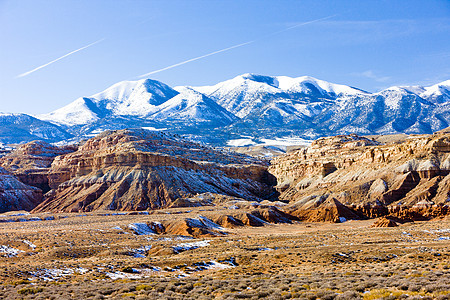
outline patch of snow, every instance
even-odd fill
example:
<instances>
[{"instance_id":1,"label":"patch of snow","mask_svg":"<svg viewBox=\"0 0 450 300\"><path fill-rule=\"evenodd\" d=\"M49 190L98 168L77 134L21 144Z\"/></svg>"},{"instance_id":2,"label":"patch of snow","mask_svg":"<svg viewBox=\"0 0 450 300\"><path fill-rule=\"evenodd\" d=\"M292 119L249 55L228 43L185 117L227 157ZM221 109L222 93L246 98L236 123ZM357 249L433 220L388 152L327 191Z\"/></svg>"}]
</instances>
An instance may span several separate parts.
<instances>
[{"instance_id":1,"label":"patch of snow","mask_svg":"<svg viewBox=\"0 0 450 300\"><path fill-rule=\"evenodd\" d=\"M14 248L4 245L0 245L0 253L4 254L4 256L9 257L14 257L23 252L22 250Z\"/></svg>"},{"instance_id":2,"label":"patch of snow","mask_svg":"<svg viewBox=\"0 0 450 300\"><path fill-rule=\"evenodd\" d=\"M19 222L27 222L38 221L42 221L42 219L38 217L31 217L33 218L26 219L22 219L22 218L17 221Z\"/></svg>"},{"instance_id":3,"label":"patch of snow","mask_svg":"<svg viewBox=\"0 0 450 300\"><path fill-rule=\"evenodd\" d=\"M30 248L34 250L37 246L35 245L31 242L27 240L23 240L23 242L29 246Z\"/></svg>"},{"instance_id":4,"label":"patch of snow","mask_svg":"<svg viewBox=\"0 0 450 300\"><path fill-rule=\"evenodd\" d=\"M30 272L31 275L35 278L36 278L47 281L52 281L65 277L73 275L76 273L83 274L87 273L89 270L85 268L71 268L59 269L56 268L52 269L41 269L34 272Z\"/></svg>"},{"instance_id":5,"label":"patch of snow","mask_svg":"<svg viewBox=\"0 0 450 300\"><path fill-rule=\"evenodd\" d=\"M168 128L163 128L147 127L142 127L140 128L152 131L161 131L168 130Z\"/></svg>"},{"instance_id":6,"label":"patch of snow","mask_svg":"<svg viewBox=\"0 0 450 300\"><path fill-rule=\"evenodd\" d=\"M145 223L133 223L128 225L128 227L136 233L134 234L141 235L155 235L156 233Z\"/></svg>"},{"instance_id":7,"label":"patch of snow","mask_svg":"<svg viewBox=\"0 0 450 300\"><path fill-rule=\"evenodd\" d=\"M196 218L186 218L187 223L194 227L211 229L214 230L221 230L224 228L219 225L215 223L209 219L203 216L199 216Z\"/></svg>"},{"instance_id":8,"label":"patch of snow","mask_svg":"<svg viewBox=\"0 0 450 300\"><path fill-rule=\"evenodd\" d=\"M228 140L227 143L228 146L237 147L249 146L253 146L257 144L256 142L255 142L251 139L234 139L232 140Z\"/></svg>"},{"instance_id":9,"label":"patch of snow","mask_svg":"<svg viewBox=\"0 0 450 300\"><path fill-rule=\"evenodd\" d=\"M28 213L23 213L11 214L8 216L23 216L30 215L30 213L26 212Z\"/></svg>"},{"instance_id":10,"label":"patch of snow","mask_svg":"<svg viewBox=\"0 0 450 300\"><path fill-rule=\"evenodd\" d=\"M172 247L175 252L179 252L197 249L197 248L209 246L209 244L210 240L205 240L201 241L188 243L182 243Z\"/></svg>"},{"instance_id":11,"label":"patch of snow","mask_svg":"<svg viewBox=\"0 0 450 300\"><path fill-rule=\"evenodd\" d=\"M265 247L261 248L258 248L257 251L271 251L275 250L272 248Z\"/></svg>"},{"instance_id":12,"label":"patch of snow","mask_svg":"<svg viewBox=\"0 0 450 300\"><path fill-rule=\"evenodd\" d=\"M144 276L134 273L127 273L119 271L115 271L117 272L107 272L105 275L109 277L114 280L121 279L139 279L143 277Z\"/></svg>"},{"instance_id":13,"label":"patch of snow","mask_svg":"<svg viewBox=\"0 0 450 300\"><path fill-rule=\"evenodd\" d=\"M146 252L152 248L152 245L148 245L138 248L129 250L134 254L133 256L137 258L145 258L146 256L145 257Z\"/></svg>"}]
</instances>

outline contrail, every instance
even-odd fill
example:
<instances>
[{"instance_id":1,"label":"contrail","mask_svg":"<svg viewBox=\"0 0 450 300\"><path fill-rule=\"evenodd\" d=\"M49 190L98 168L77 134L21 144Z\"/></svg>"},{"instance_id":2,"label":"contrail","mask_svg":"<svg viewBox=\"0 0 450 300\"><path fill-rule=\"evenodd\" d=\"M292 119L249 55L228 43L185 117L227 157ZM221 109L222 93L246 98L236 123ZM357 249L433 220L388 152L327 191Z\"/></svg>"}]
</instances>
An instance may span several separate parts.
<instances>
[{"instance_id":1,"label":"contrail","mask_svg":"<svg viewBox=\"0 0 450 300\"><path fill-rule=\"evenodd\" d=\"M297 24L281 30L271 33L263 37L263 38L277 34L283 32L305 25L318 22L332 18L338 15L336 14L334 15L333 15L321 18L314 20L309 21Z\"/></svg>"},{"instance_id":2,"label":"contrail","mask_svg":"<svg viewBox=\"0 0 450 300\"><path fill-rule=\"evenodd\" d=\"M26 76L36 71L45 67L62 59L75 53L85 49L94 45L101 42L101 41L105 40L104 38L85 46L80 48L64 55L56 59L38 67L36 67L36 68L21 74L18 75L14 78L18 78Z\"/></svg>"},{"instance_id":3,"label":"contrail","mask_svg":"<svg viewBox=\"0 0 450 300\"><path fill-rule=\"evenodd\" d=\"M190 62L194 61L210 56L236 48L244 46L273 35L293 29L297 27L317 22L325 20L337 16L332 14L331 16L309 21L291 26L282 30L271 33L263 36L254 40L243 43L212 52L204 55L174 64L142 75L138 76L138 78L142 78L154 74L170 69L186 64Z\"/></svg>"},{"instance_id":4,"label":"contrail","mask_svg":"<svg viewBox=\"0 0 450 300\"><path fill-rule=\"evenodd\" d=\"M253 41L250 41L236 45L223 49L206 54L201 56L184 61L167 67L157 70L138 76L139 78L146 77L150 75L176 67L187 63L201 59L212 55L227 51L236 48L255 42Z\"/></svg>"}]
</instances>

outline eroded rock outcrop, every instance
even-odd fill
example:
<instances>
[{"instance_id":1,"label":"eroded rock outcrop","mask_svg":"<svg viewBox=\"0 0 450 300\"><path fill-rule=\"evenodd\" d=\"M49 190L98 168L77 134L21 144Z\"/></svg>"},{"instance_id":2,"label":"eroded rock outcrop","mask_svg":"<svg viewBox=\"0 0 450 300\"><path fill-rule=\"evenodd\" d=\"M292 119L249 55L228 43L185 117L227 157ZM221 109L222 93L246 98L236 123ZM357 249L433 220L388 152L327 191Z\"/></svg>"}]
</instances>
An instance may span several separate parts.
<instances>
[{"instance_id":1,"label":"eroded rock outcrop","mask_svg":"<svg viewBox=\"0 0 450 300\"><path fill-rule=\"evenodd\" d=\"M373 218L387 215L391 215L406 219L427 219L447 214L450 197L450 133L437 133L433 135L411 136L402 142L383 145L373 140L355 135L323 138L313 142L311 146L274 159L269 170L278 180L277 188L281 194L279 199L292 203L285 209L294 215L304 220L337 222L340 217L349 218Z\"/></svg>"},{"instance_id":2,"label":"eroded rock outcrop","mask_svg":"<svg viewBox=\"0 0 450 300\"><path fill-rule=\"evenodd\" d=\"M42 191L38 188L27 185L21 182L14 176L10 173L1 167L0 168L0 213L9 211L24 210L31 210L38 204L42 201Z\"/></svg>"},{"instance_id":3,"label":"eroded rock outcrop","mask_svg":"<svg viewBox=\"0 0 450 300\"><path fill-rule=\"evenodd\" d=\"M52 189L46 196L46 200L33 211L62 211L66 212L89 211L101 209L118 210L143 210L170 207L179 199L192 197L197 194L209 192L237 197L249 200L260 201L271 197L276 193L271 187L275 179L267 171L267 166L265 162L244 155L203 146L177 137L158 132L138 129L102 133L79 147L78 151L58 157L53 161L49 176L49 185Z\"/></svg>"},{"instance_id":4,"label":"eroded rock outcrop","mask_svg":"<svg viewBox=\"0 0 450 300\"><path fill-rule=\"evenodd\" d=\"M398 225L395 221L389 218L384 217L382 217L378 219L369 227L379 228L386 227L397 227Z\"/></svg>"},{"instance_id":5,"label":"eroded rock outcrop","mask_svg":"<svg viewBox=\"0 0 450 300\"><path fill-rule=\"evenodd\" d=\"M35 141L22 145L9 154L4 157L0 158L0 166L4 168L10 172L22 182L28 185L36 187L40 189L45 193L50 190L48 176L49 169L55 157L76 151L76 146L70 146L58 147L42 141Z\"/></svg>"}]
</instances>

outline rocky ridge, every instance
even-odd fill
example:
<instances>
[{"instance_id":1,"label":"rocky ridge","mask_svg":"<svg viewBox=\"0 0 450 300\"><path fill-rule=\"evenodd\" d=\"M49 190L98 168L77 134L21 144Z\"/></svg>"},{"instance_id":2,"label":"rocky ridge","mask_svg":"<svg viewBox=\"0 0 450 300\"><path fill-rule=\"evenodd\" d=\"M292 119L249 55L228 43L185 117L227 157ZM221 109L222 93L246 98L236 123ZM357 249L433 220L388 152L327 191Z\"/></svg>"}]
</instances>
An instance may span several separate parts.
<instances>
[{"instance_id":1,"label":"rocky ridge","mask_svg":"<svg viewBox=\"0 0 450 300\"><path fill-rule=\"evenodd\" d=\"M412 137L398 144L381 145L376 141L355 135L330 137L318 139L309 147L274 159L268 170L278 179L277 189L281 192L280 199L291 202L285 210L304 220L324 220L336 222L359 218L372 218L388 215L396 216L404 220L428 219L449 214L450 185L450 135L442 133L431 135Z\"/></svg>"},{"instance_id":2,"label":"rocky ridge","mask_svg":"<svg viewBox=\"0 0 450 300\"><path fill-rule=\"evenodd\" d=\"M243 74L212 86L194 87L182 86L173 88L159 81L148 79L120 82L97 94L82 97L55 111L35 117L22 114L0 114L0 143L22 143L37 139L53 142L70 142L92 137L101 131L131 128L152 128L178 134L213 145L224 146L231 141L242 139L261 139L292 138L315 139L320 137L342 134L429 134L450 126L450 80L430 86L396 86L372 93L341 84L335 84L307 76L293 78L285 76L269 76L254 74Z\"/></svg>"},{"instance_id":3,"label":"rocky ridge","mask_svg":"<svg viewBox=\"0 0 450 300\"><path fill-rule=\"evenodd\" d=\"M42 141L34 141L20 146L9 154L1 158L0 159L0 166L7 170L19 180L24 183L41 189L44 193L48 192L50 189L48 181L48 171L55 157L73 152L78 148L74 145L61 147L54 146Z\"/></svg>"},{"instance_id":4,"label":"rocky ridge","mask_svg":"<svg viewBox=\"0 0 450 300\"><path fill-rule=\"evenodd\" d=\"M30 186L23 183L5 169L0 166L0 212L14 211L19 210L31 210L38 204L42 201L43 194L41 190L35 187Z\"/></svg>"},{"instance_id":5,"label":"rocky ridge","mask_svg":"<svg viewBox=\"0 0 450 300\"><path fill-rule=\"evenodd\" d=\"M180 198L188 198L202 193L209 192L228 195L254 201L261 201L274 196L274 192L271 187L275 179L267 171L267 163L244 155L203 146L165 133L138 129L103 133L87 141L75 152L55 158L49 171L49 185L52 189L45 197L45 201L35 208L34 212L49 211L71 212L76 211L88 211L101 209L116 210L144 210L169 207Z\"/></svg>"}]
</instances>

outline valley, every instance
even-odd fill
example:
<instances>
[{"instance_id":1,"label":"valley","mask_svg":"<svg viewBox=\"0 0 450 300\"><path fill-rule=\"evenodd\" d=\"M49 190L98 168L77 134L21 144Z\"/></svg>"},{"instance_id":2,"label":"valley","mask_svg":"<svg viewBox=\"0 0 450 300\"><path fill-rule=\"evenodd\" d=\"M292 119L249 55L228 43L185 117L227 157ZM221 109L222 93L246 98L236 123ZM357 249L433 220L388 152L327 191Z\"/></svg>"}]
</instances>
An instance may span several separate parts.
<instances>
[{"instance_id":1,"label":"valley","mask_svg":"<svg viewBox=\"0 0 450 300\"><path fill-rule=\"evenodd\" d=\"M8 299L25 298L58 298L167 299L202 298L234 299L239 298L314 299L446 299L450 296L449 207L450 138L446 130L429 135L387 136L362 137L354 134L320 138L308 146L293 147L288 153L278 153L270 160L264 155L250 156L244 153L261 150L248 148L238 153L229 148L212 147L196 143L177 135L142 129L127 129L115 131L106 131L78 144L60 147L43 142L25 143L1 157L0 228L1 297Z\"/></svg>"},{"instance_id":2,"label":"valley","mask_svg":"<svg viewBox=\"0 0 450 300\"><path fill-rule=\"evenodd\" d=\"M46 213L17 216L0 216L0 245L8 245L9 250L0 247L1 280L0 297L7 299L22 298L70 298L75 297L98 299L102 298L115 299L179 299L190 298L209 299L268 298L287 299L291 298L306 299L324 298L331 299L376 299L388 296L393 299L421 297L425 299L446 299L449 294L450 278L449 274L450 254L448 247L450 224L448 219L407 223L391 228L371 227L375 220L351 221L337 224L325 223L295 222L291 224L266 222L261 226L215 226L209 223L210 232L191 234L187 231L175 233L137 230L136 224L178 222L187 218L196 219L206 218L213 220L222 214L251 212L248 208L232 209L219 205L199 208L159 210L146 214L102 212L80 214ZM28 219L32 216L43 220L8 222L8 220Z\"/></svg>"}]
</instances>

